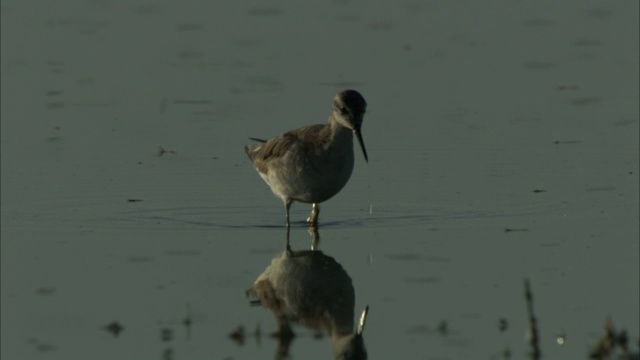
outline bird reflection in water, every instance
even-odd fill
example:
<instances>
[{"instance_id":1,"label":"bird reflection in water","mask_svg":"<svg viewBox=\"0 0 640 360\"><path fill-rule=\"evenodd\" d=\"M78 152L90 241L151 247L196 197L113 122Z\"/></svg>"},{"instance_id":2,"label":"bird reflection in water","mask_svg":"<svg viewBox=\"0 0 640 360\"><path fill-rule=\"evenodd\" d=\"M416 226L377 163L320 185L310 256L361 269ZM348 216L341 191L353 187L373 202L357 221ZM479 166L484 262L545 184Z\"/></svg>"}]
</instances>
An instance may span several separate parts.
<instances>
[{"instance_id":1,"label":"bird reflection in water","mask_svg":"<svg viewBox=\"0 0 640 360\"><path fill-rule=\"evenodd\" d=\"M313 242L312 250L293 251L290 246L288 229L286 236L286 247L282 254L274 258L271 263L257 279L251 289L247 290L247 295L256 299L252 304L260 304L275 315L278 327L275 335L279 341L277 359L289 359L288 350L294 336L291 323L312 329L324 331L330 336L335 359L366 359L367 355L362 335L368 311L368 305L362 313L358 325L354 329L354 316L355 296L351 278L336 260L316 249L318 236L317 227L311 226L310 231Z\"/></svg>"}]
</instances>

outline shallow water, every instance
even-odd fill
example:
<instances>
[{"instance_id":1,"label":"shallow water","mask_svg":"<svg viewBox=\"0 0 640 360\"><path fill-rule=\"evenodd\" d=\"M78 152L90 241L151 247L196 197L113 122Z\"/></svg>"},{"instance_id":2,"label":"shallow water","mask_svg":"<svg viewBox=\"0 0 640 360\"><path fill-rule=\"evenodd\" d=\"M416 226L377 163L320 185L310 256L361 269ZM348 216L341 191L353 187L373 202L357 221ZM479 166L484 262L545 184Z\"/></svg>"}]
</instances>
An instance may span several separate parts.
<instances>
[{"instance_id":1,"label":"shallow water","mask_svg":"<svg viewBox=\"0 0 640 360\"><path fill-rule=\"evenodd\" d=\"M326 121L334 93L347 86L360 90L370 104L363 128L369 163L357 152L353 177L341 193L321 206L319 249L337 260L351 276L356 294L356 314L368 303L370 312L364 335L370 358L463 359L500 359L507 348L515 359L527 356L527 314L522 280L530 278L544 359L585 358L600 337L608 314L617 329L626 328L635 352L640 334L638 199L638 2L582 1L555 3L443 1L368 4L339 2L304 5L222 2L70 2L38 3L2 1L2 231L1 358L6 359L182 359L193 358L234 359L275 358L277 343L267 335L276 325L271 313L250 305L244 293L285 245L284 209L255 172L242 149L248 137L268 137L299 126ZM313 331L300 328L289 352L294 359L332 358L327 338L316 339ZM308 205L294 204L291 243L296 250L310 247L310 237L302 223L310 210ZM248 332L243 346L228 337L240 325ZM124 327L117 337L103 328L114 322ZM561 333L567 338L561 347L556 340ZM252 335L258 323L262 336Z\"/></svg>"}]
</instances>

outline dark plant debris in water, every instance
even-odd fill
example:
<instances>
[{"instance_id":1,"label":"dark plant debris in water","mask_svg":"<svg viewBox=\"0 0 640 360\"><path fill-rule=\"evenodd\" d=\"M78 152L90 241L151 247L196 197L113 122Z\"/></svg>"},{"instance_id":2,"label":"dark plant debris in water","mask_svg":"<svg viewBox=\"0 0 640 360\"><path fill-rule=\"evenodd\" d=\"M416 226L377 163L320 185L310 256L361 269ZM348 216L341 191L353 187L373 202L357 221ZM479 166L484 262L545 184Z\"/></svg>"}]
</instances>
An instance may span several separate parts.
<instances>
[{"instance_id":1,"label":"dark plant debris in water","mask_svg":"<svg viewBox=\"0 0 640 360\"><path fill-rule=\"evenodd\" d=\"M438 326L438 331L442 336L446 336L447 335L449 331L447 322L444 320L440 322Z\"/></svg>"},{"instance_id":2,"label":"dark plant debris in water","mask_svg":"<svg viewBox=\"0 0 640 360\"><path fill-rule=\"evenodd\" d=\"M103 327L104 330L110 333L115 337L118 337L119 335L124 329L123 325L121 325L118 321L114 321L110 323Z\"/></svg>"},{"instance_id":3,"label":"dark plant debris in water","mask_svg":"<svg viewBox=\"0 0 640 360\"><path fill-rule=\"evenodd\" d=\"M531 289L529 280L525 279L524 281L525 297L527 305L528 323L527 336L530 349L531 360L537 360L541 358L541 353L539 345L539 340L537 320L533 310L533 295Z\"/></svg>"},{"instance_id":4,"label":"dark plant debris in water","mask_svg":"<svg viewBox=\"0 0 640 360\"><path fill-rule=\"evenodd\" d=\"M35 350L39 352L52 352L57 350L57 349L54 345L47 343L45 343L36 338L29 338L27 341L28 344L34 347Z\"/></svg>"},{"instance_id":5,"label":"dark plant debris in water","mask_svg":"<svg viewBox=\"0 0 640 360\"><path fill-rule=\"evenodd\" d=\"M187 339L190 339L191 330L192 322L191 312L191 308L190 304L187 304L186 309L186 315L182 322L185 328L187 336Z\"/></svg>"},{"instance_id":6,"label":"dark plant debris in water","mask_svg":"<svg viewBox=\"0 0 640 360\"><path fill-rule=\"evenodd\" d=\"M557 140L553 142L555 143L553 144L560 145L579 144L583 142L584 141L576 140Z\"/></svg>"},{"instance_id":7,"label":"dark plant debris in water","mask_svg":"<svg viewBox=\"0 0 640 360\"><path fill-rule=\"evenodd\" d=\"M640 353L631 354L629 348L629 338L625 329L616 330L613 324L611 317L607 316L604 327L604 333L595 346L593 346L589 353L589 358L592 359L602 360L607 359L640 359Z\"/></svg>"},{"instance_id":8,"label":"dark plant debris in water","mask_svg":"<svg viewBox=\"0 0 640 360\"><path fill-rule=\"evenodd\" d=\"M508 328L508 323L507 319L503 318L500 318L498 324L498 328L500 332L503 332L507 330Z\"/></svg>"},{"instance_id":9,"label":"dark plant debris in water","mask_svg":"<svg viewBox=\"0 0 640 360\"><path fill-rule=\"evenodd\" d=\"M56 288L52 287L40 287L35 290L35 294L37 295L44 296L51 295L56 292Z\"/></svg>"},{"instance_id":10,"label":"dark plant debris in water","mask_svg":"<svg viewBox=\"0 0 640 360\"><path fill-rule=\"evenodd\" d=\"M245 330L244 326L240 325L234 330L229 334L229 338L234 341L237 345L241 346L245 344L244 343L247 337L252 336L255 338L257 344L260 344L262 333L261 328L259 323L258 323L253 333L254 334L248 334ZM285 337L284 332L280 331L281 332L276 332L272 334L272 338L281 338ZM288 336L290 338L294 337L292 331Z\"/></svg>"},{"instance_id":11,"label":"dark plant debris in water","mask_svg":"<svg viewBox=\"0 0 640 360\"><path fill-rule=\"evenodd\" d=\"M513 232L525 232L529 231L529 229L523 228L518 229L516 228L505 228L504 232L506 233Z\"/></svg>"},{"instance_id":12,"label":"dark plant debris in water","mask_svg":"<svg viewBox=\"0 0 640 360\"><path fill-rule=\"evenodd\" d=\"M588 354L588 359L601 360L617 359L622 360L636 360L640 359L640 352L632 353L629 348L629 337L625 329L616 330L610 316L606 317L603 335L591 349ZM529 354L531 360L538 360L542 358L542 353L540 348L538 322L533 310L533 295L529 280L525 279L524 284L528 318L527 340L530 350ZM566 332L560 331L556 336L556 342L560 345L564 344L566 340ZM510 359L511 351L507 348L503 354L505 359ZM638 344L640 347L640 339Z\"/></svg>"},{"instance_id":13,"label":"dark plant debris in water","mask_svg":"<svg viewBox=\"0 0 640 360\"><path fill-rule=\"evenodd\" d=\"M241 346L244 345L245 337L245 330L244 328L241 324L240 326L230 333L229 336L235 343Z\"/></svg>"},{"instance_id":14,"label":"dark plant debris in water","mask_svg":"<svg viewBox=\"0 0 640 360\"><path fill-rule=\"evenodd\" d=\"M169 347L164 350L162 354L162 359L165 360L172 360L174 359L173 355L174 353L173 348Z\"/></svg>"},{"instance_id":15,"label":"dark plant debris in water","mask_svg":"<svg viewBox=\"0 0 640 360\"><path fill-rule=\"evenodd\" d=\"M159 146L157 156L160 157L161 157L166 153L173 155L176 155L176 151L174 149L166 150L163 146Z\"/></svg>"},{"instance_id":16,"label":"dark plant debris in water","mask_svg":"<svg viewBox=\"0 0 640 360\"><path fill-rule=\"evenodd\" d=\"M505 347L502 353L505 360L507 360L511 359L511 349L509 347Z\"/></svg>"},{"instance_id":17,"label":"dark plant debris in water","mask_svg":"<svg viewBox=\"0 0 640 360\"><path fill-rule=\"evenodd\" d=\"M161 329L161 341L164 342L169 342L173 340L173 330L169 328L165 328Z\"/></svg>"}]
</instances>

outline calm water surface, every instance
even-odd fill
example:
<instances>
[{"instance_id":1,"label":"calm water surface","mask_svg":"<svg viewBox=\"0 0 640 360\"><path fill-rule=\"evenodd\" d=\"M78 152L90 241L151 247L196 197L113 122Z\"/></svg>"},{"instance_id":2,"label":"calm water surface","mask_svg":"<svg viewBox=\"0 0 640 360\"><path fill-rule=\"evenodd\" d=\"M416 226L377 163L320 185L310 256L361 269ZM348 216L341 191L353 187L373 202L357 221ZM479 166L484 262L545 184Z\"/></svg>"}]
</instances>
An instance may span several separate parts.
<instances>
[{"instance_id":1,"label":"calm water surface","mask_svg":"<svg viewBox=\"0 0 640 360\"><path fill-rule=\"evenodd\" d=\"M606 316L628 332L633 351L638 352L639 325L638 140L638 3L589 1L542 2L407 1L400 3L319 2L308 5L251 2L89 1L38 2L2 1L2 227L1 358L6 359L272 359L279 344L267 335L276 327L273 315L259 307L250 307L244 291L285 247L284 208L258 176L241 149L250 137L267 138L292 128L327 121L333 95L342 88L357 88L370 103L363 128L369 163L356 150L356 166L350 182L340 194L321 206L319 248L340 263L352 279L356 297L355 311L371 306L364 336L370 359L477 359L526 358L527 315L522 281L531 280L543 359L584 359L603 333ZM305 328L298 328L289 352L296 359L331 359L329 340ZM293 205L292 248L308 249L311 238L302 223L309 211L308 205ZM246 330L242 345L228 336L241 326ZM123 327L116 337L104 328Z\"/></svg>"}]
</instances>

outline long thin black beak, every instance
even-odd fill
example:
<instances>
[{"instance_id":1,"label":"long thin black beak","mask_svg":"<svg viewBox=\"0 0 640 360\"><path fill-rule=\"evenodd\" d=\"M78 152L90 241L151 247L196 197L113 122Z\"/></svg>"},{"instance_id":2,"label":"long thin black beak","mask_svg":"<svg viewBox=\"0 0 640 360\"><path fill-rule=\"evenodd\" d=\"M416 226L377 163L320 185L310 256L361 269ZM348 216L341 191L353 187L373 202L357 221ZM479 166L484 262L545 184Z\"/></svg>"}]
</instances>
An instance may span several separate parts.
<instances>
[{"instance_id":1,"label":"long thin black beak","mask_svg":"<svg viewBox=\"0 0 640 360\"><path fill-rule=\"evenodd\" d=\"M368 162L368 158L365 146L363 140L361 132L359 126L358 128L354 128L353 132L355 133L356 137L364 155L365 161Z\"/></svg>"}]
</instances>

